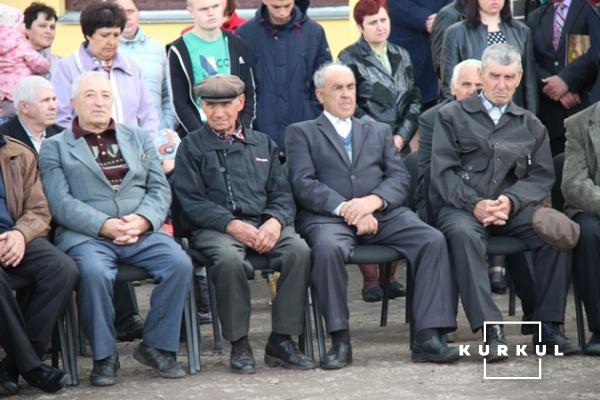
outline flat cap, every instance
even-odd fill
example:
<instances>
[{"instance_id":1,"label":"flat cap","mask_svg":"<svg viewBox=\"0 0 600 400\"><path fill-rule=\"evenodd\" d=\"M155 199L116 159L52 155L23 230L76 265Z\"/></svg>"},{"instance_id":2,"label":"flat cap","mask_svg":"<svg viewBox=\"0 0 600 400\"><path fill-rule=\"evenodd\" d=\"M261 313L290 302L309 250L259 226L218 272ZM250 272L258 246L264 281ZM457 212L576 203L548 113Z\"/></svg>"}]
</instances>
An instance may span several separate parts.
<instances>
[{"instance_id":1,"label":"flat cap","mask_svg":"<svg viewBox=\"0 0 600 400\"><path fill-rule=\"evenodd\" d=\"M213 75L202 80L199 84L194 86L193 91L195 95L200 97L203 101L210 102L227 102L233 100L244 92L245 86L244 82L237 76L233 75Z\"/></svg>"}]
</instances>

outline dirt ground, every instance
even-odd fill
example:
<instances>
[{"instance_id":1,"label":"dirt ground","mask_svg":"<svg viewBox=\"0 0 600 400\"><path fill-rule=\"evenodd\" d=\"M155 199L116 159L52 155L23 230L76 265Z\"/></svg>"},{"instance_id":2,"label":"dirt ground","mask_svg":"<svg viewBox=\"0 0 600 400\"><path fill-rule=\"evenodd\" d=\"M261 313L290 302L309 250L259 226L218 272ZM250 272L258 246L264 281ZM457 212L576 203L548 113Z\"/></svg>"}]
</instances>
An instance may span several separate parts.
<instances>
[{"instance_id":1,"label":"dirt ground","mask_svg":"<svg viewBox=\"0 0 600 400\"><path fill-rule=\"evenodd\" d=\"M257 374L248 376L235 375L228 369L229 345L225 342L223 354L212 354L212 330L209 325L202 325L202 372L175 381L158 378L152 370L138 363L131 356L136 343L118 343L121 362L117 385L106 388L90 387L88 377L93 363L90 357L78 356L78 366L81 383L75 387L69 387L54 395L48 395L24 386L16 399L188 399L362 399L479 399L600 399L599 358L580 355L561 357L546 356L542 358L542 380L484 380L482 358L475 355L481 336L470 332L462 308L459 312L458 344L471 344L471 356L451 365L417 364L411 363L408 347L408 325L404 323L405 300L401 299L391 300L388 327L379 327L380 304L366 304L360 298L361 278L357 268L349 266L350 280L349 295L354 362L350 367L336 371L291 371L266 367L263 360L265 342L270 330L270 310L267 287L264 280L258 278L251 282L253 305L250 337L257 364ZM536 358L511 357L509 361L490 366L486 372L491 376L525 376L538 375L538 362ZM505 328L509 344L531 344L531 336L521 336L517 325ZM566 334L576 339L575 314L570 295L567 310ZM147 310L149 295L153 285L147 284L137 288L138 298L143 314ZM506 320L518 320L522 317L518 309L515 317L508 317L508 295L497 295L496 300L505 314ZM179 358L181 365L188 365L183 344ZM404 281L403 271L398 270L399 280Z\"/></svg>"}]
</instances>

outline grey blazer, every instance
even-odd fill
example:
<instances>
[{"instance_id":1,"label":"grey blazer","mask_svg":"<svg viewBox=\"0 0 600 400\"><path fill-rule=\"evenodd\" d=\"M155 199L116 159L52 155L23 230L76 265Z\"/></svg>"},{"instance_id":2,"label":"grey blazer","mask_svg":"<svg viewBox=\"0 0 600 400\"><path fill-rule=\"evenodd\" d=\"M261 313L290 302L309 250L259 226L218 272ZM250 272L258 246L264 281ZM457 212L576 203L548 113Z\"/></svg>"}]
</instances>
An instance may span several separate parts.
<instances>
[{"instance_id":1,"label":"grey blazer","mask_svg":"<svg viewBox=\"0 0 600 400\"><path fill-rule=\"evenodd\" d=\"M403 162L400 153L395 151L391 129L389 125L373 121L352 118L352 134L353 160L349 159L340 137L323 113L318 118L290 125L285 132L289 178L298 209L296 224L298 230L312 223L341 222L343 218L333 215L333 210L344 201L375 193L387 202L386 208L373 214L379 220L385 220L395 215L398 208L404 204L407 198L410 175Z\"/></svg>"},{"instance_id":2,"label":"grey blazer","mask_svg":"<svg viewBox=\"0 0 600 400\"><path fill-rule=\"evenodd\" d=\"M55 245L65 251L90 239L99 238L100 229L106 219L136 213L146 218L151 224L154 231L159 231L165 218L171 202L170 188L161 167L152 141L145 130L118 124L116 131L117 142L129 169L118 190L114 191L95 160L84 138L75 139L72 130L68 129L44 141L40 153L40 167L44 189L54 221L60 224L56 231Z\"/></svg>"}]
</instances>

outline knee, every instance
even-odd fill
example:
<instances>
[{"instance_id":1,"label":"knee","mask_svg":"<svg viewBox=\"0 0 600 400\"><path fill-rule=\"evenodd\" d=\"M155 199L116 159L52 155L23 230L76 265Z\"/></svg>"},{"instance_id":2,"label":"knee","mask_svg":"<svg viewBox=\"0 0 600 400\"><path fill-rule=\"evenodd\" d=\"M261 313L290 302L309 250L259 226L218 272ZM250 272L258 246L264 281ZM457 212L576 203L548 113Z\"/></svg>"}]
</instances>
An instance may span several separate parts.
<instances>
[{"instance_id":1,"label":"knee","mask_svg":"<svg viewBox=\"0 0 600 400\"><path fill-rule=\"evenodd\" d=\"M454 243L459 245L463 245L466 243L471 243L479 241L482 237L481 233L476 230L472 226L464 224L455 224L445 235L449 243Z\"/></svg>"},{"instance_id":2,"label":"knee","mask_svg":"<svg viewBox=\"0 0 600 400\"><path fill-rule=\"evenodd\" d=\"M110 265L92 260L82 260L77 265L79 268L80 284L85 285L87 282L91 285L104 285L112 287L116 277L116 268L114 272Z\"/></svg>"},{"instance_id":3,"label":"knee","mask_svg":"<svg viewBox=\"0 0 600 400\"><path fill-rule=\"evenodd\" d=\"M332 238L323 238L312 246L311 251L314 259L329 258L337 258L339 257L344 258L344 248L341 242L337 241Z\"/></svg>"}]
</instances>

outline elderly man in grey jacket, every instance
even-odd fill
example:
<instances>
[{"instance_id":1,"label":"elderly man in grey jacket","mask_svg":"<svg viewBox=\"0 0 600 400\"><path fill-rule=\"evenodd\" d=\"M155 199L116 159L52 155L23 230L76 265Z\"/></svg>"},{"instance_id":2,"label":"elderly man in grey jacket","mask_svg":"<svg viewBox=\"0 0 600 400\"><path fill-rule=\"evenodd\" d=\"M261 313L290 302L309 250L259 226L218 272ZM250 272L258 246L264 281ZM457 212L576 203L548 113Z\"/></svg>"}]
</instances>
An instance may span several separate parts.
<instances>
[{"instance_id":1,"label":"elderly man in grey jacket","mask_svg":"<svg viewBox=\"0 0 600 400\"><path fill-rule=\"evenodd\" d=\"M510 45L498 44L487 48L483 55L481 72L483 91L442 108L438 114L434 130L431 169L432 194L436 199L431 203L441 205L437 215L438 228L446 235L453 260L455 274L464 308L473 331L486 327L486 342L490 347L489 362L504 359L497 347L506 344L502 326L494 323L485 325L485 321L502 321L502 315L492 298L486 267L486 248L488 236L499 235L513 236L523 240L533 255L533 274L536 287L536 305L532 320L542 321L542 336L534 335L534 344L542 343L553 349L556 344L563 354L577 352L578 345L565 337L560 328L563 323L569 275L567 254L562 254L544 242L532 228L532 215L536 208L550 191L554 181L554 172L546 130L534 115L513 103L512 99L521 79L522 71L519 53Z\"/></svg>"},{"instance_id":2,"label":"elderly man in grey jacket","mask_svg":"<svg viewBox=\"0 0 600 400\"><path fill-rule=\"evenodd\" d=\"M191 260L173 240L159 230L170 206L171 194L150 136L142 129L114 123L111 117L112 95L110 81L101 73L92 71L81 74L73 83L72 102L76 115L70 128L44 142L40 154L40 166L44 188L54 220L58 223L55 244L73 258L80 268L81 279L78 291L79 321L92 347L94 362L91 378L92 385L103 386L114 384L119 362L115 344L114 311L111 300L118 263L127 263L144 269L152 274L157 285L150 300L151 308L144 327L143 340L133 353L135 359L151 367L163 378L179 378L185 374L176 361L182 313L192 270Z\"/></svg>"}]
</instances>

